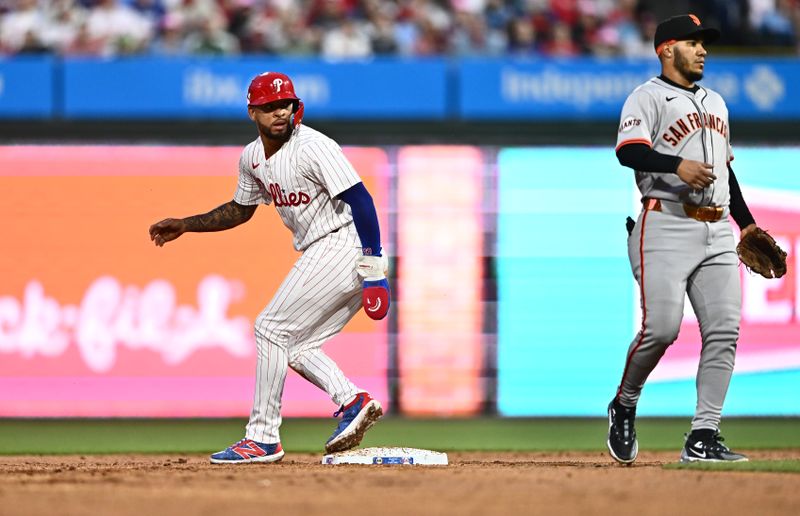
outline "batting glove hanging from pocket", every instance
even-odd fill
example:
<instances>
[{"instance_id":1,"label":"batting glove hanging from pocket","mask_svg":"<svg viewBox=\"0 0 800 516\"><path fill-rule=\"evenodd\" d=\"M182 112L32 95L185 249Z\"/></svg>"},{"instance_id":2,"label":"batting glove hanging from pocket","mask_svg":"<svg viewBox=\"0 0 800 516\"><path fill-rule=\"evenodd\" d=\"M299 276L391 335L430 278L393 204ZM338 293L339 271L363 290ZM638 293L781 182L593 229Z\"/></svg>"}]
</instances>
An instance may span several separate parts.
<instances>
[{"instance_id":1,"label":"batting glove hanging from pocket","mask_svg":"<svg viewBox=\"0 0 800 516\"><path fill-rule=\"evenodd\" d=\"M390 290L386 275L388 272L388 259L384 256L375 256L365 255L358 258L356 265L357 273L363 278L362 305L365 312L369 317L375 320L383 319L387 315L390 304Z\"/></svg>"}]
</instances>

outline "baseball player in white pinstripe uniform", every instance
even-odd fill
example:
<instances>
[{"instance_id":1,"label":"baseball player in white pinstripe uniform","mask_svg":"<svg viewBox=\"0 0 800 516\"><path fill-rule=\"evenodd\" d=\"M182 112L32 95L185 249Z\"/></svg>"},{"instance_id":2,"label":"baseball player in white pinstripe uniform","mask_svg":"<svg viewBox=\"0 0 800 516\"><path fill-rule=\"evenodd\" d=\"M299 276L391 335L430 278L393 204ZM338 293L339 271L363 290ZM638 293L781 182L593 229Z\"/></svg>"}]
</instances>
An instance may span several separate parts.
<instances>
[{"instance_id":1,"label":"baseball player in white pinstripe uniform","mask_svg":"<svg viewBox=\"0 0 800 516\"><path fill-rule=\"evenodd\" d=\"M150 237L159 247L188 231L203 232L229 229L249 220L259 204L273 204L285 225L293 232L294 248L303 253L294 265L269 304L256 319L255 330L258 354L254 404L244 439L211 456L211 463L276 462L285 455L280 443L281 401L288 366L329 394L339 409L334 415L342 414L342 420L326 444L327 453L342 451L358 446L365 433L382 414L381 405L352 383L322 349L323 343L338 333L362 306L372 319L384 318L389 308L389 287L386 278L386 258L381 249L378 221L373 202L357 173L334 141L321 133L302 124L303 104L296 95L290 78L281 73L269 72L254 78L248 89L248 114L258 127L259 137L246 146L240 157L238 183L233 200L205 214L179 219L166 219L150 227Z\"/></svg>"}]
</instances>

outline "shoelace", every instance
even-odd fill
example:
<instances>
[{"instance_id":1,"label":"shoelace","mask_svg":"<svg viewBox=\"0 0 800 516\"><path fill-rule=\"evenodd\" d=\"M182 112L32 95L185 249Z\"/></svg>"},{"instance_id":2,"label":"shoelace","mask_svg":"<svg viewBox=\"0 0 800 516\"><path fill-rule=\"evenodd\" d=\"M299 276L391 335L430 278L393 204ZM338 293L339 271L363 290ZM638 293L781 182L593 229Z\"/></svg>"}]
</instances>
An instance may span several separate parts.
<instances>
[{"instance_id":1,"label":"shoelace","mask_svg":"<svg viewBox=\"0 0 800 516\"><path fill-rule=\"evenodd\" d=\"M334 435L337 435L343 431L351 423L346 418L342 418L339 422L335 431ZM345 411L344 406L343 406L334 413L334 417L337 417Z\"/></svg>"},{"instance_id":2,"label":"shoelace","mask_svg":"<svg viewBox=\"0 0 800 516\"><path fill-rule=\"evenodd\" d=\"M335 413L334 411L333 417L337 417L342 414L346 412L346 410L350 410L349 409L345 409L345 405L341 405L339 409Z\"/></svg>"},{"instance_id":3,"label":"shoelace","mask_svg":"<svg viewBox=\"0 0 800 516\"><path fill-rule=\"evenodd\" d=\"M346 410L344 405L341 405L339 409L335 413L334 411L333 417L337 417L341 414L345 412ZM355 399L358 400L358 397Z\"/></svg>"},{"instance_id":4,"label":"shoelace","mask_svg":"<svg viewBox=\"0 0 800 516\"><path fill-rule=\"evenodd\" d=\"M703 441L703 448L712 451L724 451L728 452L730 451L728 447L722 443L725 438L718 434L716 434L707 441Z\"/></svg>"},{"instance_id":5,"label":"shoelace","mask_svg":"<svg viewBox=\"0 0 800 516\"><path fill-rule=\"evenodd\" d=\"M697 444L701 445L699 449L701 449L711 453L726 452L731 453L730 449L722 443L726 439L718 433L717 433L707 438L697 440L690 448L697 448Z\"/></svg>"}]
</instances>

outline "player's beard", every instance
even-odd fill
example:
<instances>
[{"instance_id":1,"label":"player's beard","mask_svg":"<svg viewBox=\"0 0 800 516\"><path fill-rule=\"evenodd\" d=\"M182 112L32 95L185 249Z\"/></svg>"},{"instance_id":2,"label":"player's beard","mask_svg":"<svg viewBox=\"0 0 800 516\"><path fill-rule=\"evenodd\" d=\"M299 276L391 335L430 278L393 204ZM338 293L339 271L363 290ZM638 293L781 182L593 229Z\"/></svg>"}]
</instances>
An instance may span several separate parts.
<instances>
[{"instance_id":1,"label":"player's beard","mask_svg":"<svg viewBox=\"0 0 800 516\"><path fill-rule=\"evenodd\" d=\"M703 72L696 72L691 70L688 60L685 59L681 53L675 51L675 68L688 82L693 83L699 81L703 78Z\"/></svg>"},{"instance_id":2,"label":"player's beard","mask_svg":"<svg viewBox=\"0 0 800 516\"><path fill-rule=\"evenodd\" d=\"M275 134L271 131L269 127L259 126L261 134L268 139L273 140L280 142L284 142L288 141L291 136L293 129L291 123L287 123L284 130L281 133Z\"/></svg>"}]
</instances>

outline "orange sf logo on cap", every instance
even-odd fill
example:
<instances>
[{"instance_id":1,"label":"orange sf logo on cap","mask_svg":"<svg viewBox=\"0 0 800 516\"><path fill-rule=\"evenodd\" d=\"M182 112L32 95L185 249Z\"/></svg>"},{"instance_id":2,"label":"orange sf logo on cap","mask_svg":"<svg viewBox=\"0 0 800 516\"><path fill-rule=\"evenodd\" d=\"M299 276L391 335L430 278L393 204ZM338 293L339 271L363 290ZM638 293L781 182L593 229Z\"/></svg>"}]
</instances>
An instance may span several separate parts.
<instances>
[{"instance_id":1,"label":"orange sf logo on cap","mask_svg":"<svg viewBox=\"0 0 800 516\"><path fill-rule=\"evenodd\" d=\"M701 25L701 22L697 16L693 14L689 14L689 16L696 25L699 26Z\"/></svg>"}]
</instances>

